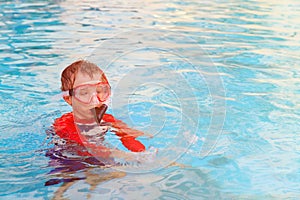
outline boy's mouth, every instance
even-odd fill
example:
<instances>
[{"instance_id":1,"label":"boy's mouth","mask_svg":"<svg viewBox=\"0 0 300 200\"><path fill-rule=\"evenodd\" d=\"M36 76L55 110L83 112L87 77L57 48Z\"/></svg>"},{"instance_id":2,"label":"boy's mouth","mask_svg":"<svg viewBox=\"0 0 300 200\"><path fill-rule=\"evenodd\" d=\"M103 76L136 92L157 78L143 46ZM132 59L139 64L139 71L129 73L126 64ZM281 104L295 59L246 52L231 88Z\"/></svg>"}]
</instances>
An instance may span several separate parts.
<instances>
[{"instance_id":1,"label":"boy's mouth","mask_svg":"<svg viewBox=\"0 0 300 200\"><path fill-rule=\"evenodd\" d=\"M95 107L91 109L90 109L93 114L95 121L100 125L102 119L108 107L106 104L103 104L99 107Z\"/></svg>"}]
</instances>

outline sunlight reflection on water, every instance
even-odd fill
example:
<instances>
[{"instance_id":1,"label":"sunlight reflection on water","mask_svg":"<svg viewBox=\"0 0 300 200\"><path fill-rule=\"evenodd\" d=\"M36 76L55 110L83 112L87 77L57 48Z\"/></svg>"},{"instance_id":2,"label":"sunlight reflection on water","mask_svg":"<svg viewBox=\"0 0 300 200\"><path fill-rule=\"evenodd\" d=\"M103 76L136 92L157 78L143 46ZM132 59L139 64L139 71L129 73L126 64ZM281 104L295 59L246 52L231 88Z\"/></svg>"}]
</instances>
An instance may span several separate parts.
<instances>
[{"instance_id":1,"label":"sunlight reflection on water","mask_svg":"<svg viewBox=\"0 0 300 200\"><path fill-rule=\"evenodd\" d=\"M45 132L54 119L70 109L62 100L53 100L53 96L59 95L59 78L61 70L70 63L80 58L89 58L100 45L119 34L139 28L152 28L186 34L201 45L219 71L218 75L223 79L226 97L218 96L226 101L226 118L222 133L213 151L206 157L199 156L199 148L204 140L211 114L212 98L204 85L204 81L190 69L177 69L185 79L192 81L202 114L199 120L200 130L199 141L178 161L193 167L181 169L175 167L167 168L152 174L129 174L122 178L105 182L97 187L92 194L92 198L108 198L181 199L213 198L222 199L240 198L248 199L285 198L298 199L300 190L299 163L299 110L299 34L300 26L299 22L300 4L295 1L213 1L209 2L189 1L100 1L69 1L28 2L24 3L7 2L0 4L1 27L0 38L0 99L1 127L0 145L1 159L0 174L0 196L4 198L48 199L58 187L44 187L44 183L49 179L48 172L53 168L47 167L48 159L44 155L44 149L50 147L43 144L46 136ZM156 66L163 63L169 66L179 64L168 54L139 52L127 55L126 60L119 60L114 67L106 71L113 86L127 73L128 67L150 64ZM80 181L65 194L71 197L86 197L89 192L89 186L84 181ZM132 117L144 105L134 104L155 91L138 89L139 96L132 99ZM152 112L144 111L150 116L157 113L160 109L172 105L171 110L178 106L177 102L167 103L173 97L170 92L162 98L161 106ZM153 67L146 72L135 78L150 78L154 73ZM143 127L150 121L135 121L131 125ZM184 40L180 43L187 48L194 46ZM169 47L176 46L179 41L169 41ZM117 113L124 119L130 121L124 113ZM164 84L169 83L164 76L160 76ZM164 60L159 60L158 56L165 56ZM174 111L173 119L179 115ZM187 113L193 114L193 109Z\"/></svg>"}]
</instances>

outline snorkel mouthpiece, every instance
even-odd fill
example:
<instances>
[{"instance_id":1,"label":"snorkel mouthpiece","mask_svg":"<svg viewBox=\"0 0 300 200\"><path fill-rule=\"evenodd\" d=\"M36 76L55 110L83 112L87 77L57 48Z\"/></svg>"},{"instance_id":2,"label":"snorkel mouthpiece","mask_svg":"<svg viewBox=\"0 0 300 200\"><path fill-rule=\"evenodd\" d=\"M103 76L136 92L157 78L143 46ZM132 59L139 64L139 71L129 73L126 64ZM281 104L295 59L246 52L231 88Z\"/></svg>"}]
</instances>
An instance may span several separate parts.
<instances>
[{"instance_id":1,"label":"snorkel mouthpiece","mask_svg":"<svg viewBox=\"0 0 300 200\"><path fill-rule=\"evenodd\" d=\"M108 107L106 104L102 104L100 107L96 107L91 109L91 110L94 115L94 117L97 123L100 125L102 119L104 114L105 114L106 111Z\"/></svg>"}]
</instances>

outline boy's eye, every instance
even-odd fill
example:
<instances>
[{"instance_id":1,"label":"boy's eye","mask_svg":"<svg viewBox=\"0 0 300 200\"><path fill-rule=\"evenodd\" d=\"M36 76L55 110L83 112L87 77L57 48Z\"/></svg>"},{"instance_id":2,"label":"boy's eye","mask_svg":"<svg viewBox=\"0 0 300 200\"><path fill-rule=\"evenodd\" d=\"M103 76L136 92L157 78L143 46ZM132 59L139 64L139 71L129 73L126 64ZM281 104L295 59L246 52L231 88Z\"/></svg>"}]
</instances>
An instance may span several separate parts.
<instances>
[{"instance_id":1,"label":"boy's eye","mask_svg":"<svg viewBox=\"0 0 300 200\"><path fill-rule=\"evenodd\" d=\"M97 93L101 93L102 92L102 88L101 87L97 87L96 90Z\"/></svg>"},{"instance_id":2,"label":"boy's eye","mask_svg":"<svg viewBox=\"0 0 300 200\"><path fill-rule=\"evenodd\" d=\"M104 86L98 86L96 90L98 94L101 93L103 93L107 92L106 87Z\"/></svg>"},{"instance_id":3,"label":"boy's eye","mask_svg":"<svg viewBox=\"0 0 300 200\"><path fill-rule=\"evenodd\" d=\"M103 88L100 88L98 89L97 90L98 95L100 93L104 93L105 92Z\"/></svg>"},{"instance_id":4,"label":"boy's eye","mask_svg":"<svg viewBox=\"0 0 300 200\"><path fill-rule=\"evenodd\" d=\"M88 91L86 90L80 90L79 93L79 95L87 95L88 93Z\"/></svg>"}]
</instances>

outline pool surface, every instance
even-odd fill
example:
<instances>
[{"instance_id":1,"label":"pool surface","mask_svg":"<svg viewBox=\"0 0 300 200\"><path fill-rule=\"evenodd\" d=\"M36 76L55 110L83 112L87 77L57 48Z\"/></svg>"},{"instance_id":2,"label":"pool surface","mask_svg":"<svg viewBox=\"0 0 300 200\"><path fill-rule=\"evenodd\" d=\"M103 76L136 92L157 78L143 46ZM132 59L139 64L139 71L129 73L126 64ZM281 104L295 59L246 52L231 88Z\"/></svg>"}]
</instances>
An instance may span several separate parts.
<instances>
[{"instance_id":1,"label":"pool surface","mask_svg":"<svg viewBox=\"0 0 300 200\"><path fill-rule=\"evenodd\" d=\"M9 1L0 3L0 118L0 199L52 199L62 184L44 185L54 177L50 173L55 167L49 164L49 157L44 155L54 146L46 135L54 120L72 109L60 97L60 73L68 65L78 59L87 59L101 66L105 71L112 86L113 95L109 112L134 127L153 134L153 138L141 137L147 148L153 147L158 149L157 157L148 164L140 168L130 165L123 169L125 176L101 182L92 191L86 180L79 180L64 193L64 197L71 199L187 199L300 199L300 193L300 32L300 3L296 1L255 0L249 1L234 0L230 1L217 0L211 1L188 0L144 1L96 1L55 0L51 1ZM104 169L94 168L93 173L104 176L108 173L119 169ZM73 171L74 177L85 177L86 170ZM166 166L174 161L186 167ZM110 142L121 148L113 136Z\"/></svg>"}]
</instances>

